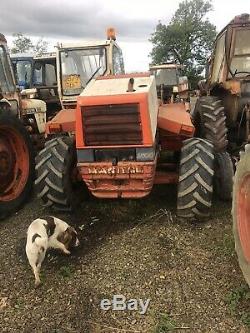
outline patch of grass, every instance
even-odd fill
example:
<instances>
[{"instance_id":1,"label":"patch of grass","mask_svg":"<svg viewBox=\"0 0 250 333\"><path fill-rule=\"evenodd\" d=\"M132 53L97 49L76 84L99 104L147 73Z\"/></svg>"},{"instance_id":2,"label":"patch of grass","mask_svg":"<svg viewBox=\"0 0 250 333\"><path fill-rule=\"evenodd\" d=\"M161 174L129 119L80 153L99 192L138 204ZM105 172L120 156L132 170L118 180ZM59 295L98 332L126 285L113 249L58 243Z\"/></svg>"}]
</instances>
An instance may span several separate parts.
<instances>
[{"instance_id":1,"label":"patch of grass","mask_svg":"<svg viewBox=\"0 0 250 333\"><path fill-rule=\"evenodd\" d=\"M226 302L228 305L231 315L235 316L240 318L241 322L247 326L250 327L250 314L249 310L250 292L249 287L243 285L229 292L227 296L226 297Z\"/></svg>"},{"instance_id":2,"label":"patch of grass","mask_svg":"<svg viewBox=\"0 0 250 333\"><path fill-rule=\"evenodd\" d=\"M220 237L216 239L210 243L204 245L205 248L210 251L220 256L229 257L231 257L235 255L235 252L234 239L232 234L224 234L222 238Z\"/></svg>"},{"instance_id":3,"label":"patch of grass","mask_svg":"<svg viewBox=\"0 0 250 333\"><path fill-rule=\"evenodd\" d=\"M235 247L234 240L232 235L225 234L219 247L220 252L226 256L230 256L234 255L235 251Z\"/></svg>"},{"instance_id":4,"label":"patch of grass","mask_svg":"<svg viewBox=\"0 0 250 333\"><path fill-rule=\"evenodd\" d=\"M59 275L63 277L64 278L70 278L72 274L72 270L71 270L70 266L63 266L61 267L60 267L59 271Z\"/></svg>"},{"instance_id":5,"label":"patch of grass","mask_svg":"<svg viewBox=\"0 0 250 333\"><path fill-rule=\"evenodd\" d=\"M21 299L17 299L15 304L14 307L16 310L22 310L24 307L24 305Z\"/></svg>"},{"instance_id":6,"label":"patch of grass","mask_svg":"<svg viewBox=\"0 0 250 333\"><path fill-rule=\"evenodd\" d=\"M175 321L168 316L170 315L165 314L161 314L159 320L158 324L152 332L153 333L163 333L170 332L174 331L177 327Z\"/></svg>"}]
</instances>

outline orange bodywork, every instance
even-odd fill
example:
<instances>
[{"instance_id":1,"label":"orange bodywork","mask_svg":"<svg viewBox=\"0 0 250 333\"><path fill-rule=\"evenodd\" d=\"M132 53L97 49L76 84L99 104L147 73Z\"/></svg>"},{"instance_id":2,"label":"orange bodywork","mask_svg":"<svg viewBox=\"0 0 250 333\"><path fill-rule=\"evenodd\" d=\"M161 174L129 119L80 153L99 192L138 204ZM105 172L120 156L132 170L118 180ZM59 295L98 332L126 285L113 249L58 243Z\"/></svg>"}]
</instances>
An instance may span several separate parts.
<instances>
[{"instance_id":1,"label":"orange bodywork","mask_svg":"<svg viewBox=\"0 0 250 333\"><path fill-rule=\"evenodd\" d=\"M194 129L184 103L166 104L159 107L152 102L154 91L152 87L150 92L126 91L120 94L107 95L97 94L82 95L78 97L76 110L61 110L52 121L48 122L46 129L46 133L65 132L75 132L76 146L78 157L77 167L81 178L86 184L93 195L100 198L140 198L149 194L154 184L177 183L178 179L178 173L175 167L166 172L156 171L158 156L158 144L164 149L179 151L182 145L182 141L193 136ZM149 77L149 73L133 75L133 77ZM118 76L96 79L100 80L119 79ZM124 152L124 158L118 158L120 152ZM131 75L121 76L129 79ZM157 137L156 132L159 132L159 143ZM155 92L155 101L157 101L156 90ZM132 150L132 160L129 154ZM146 159L141 160L139 155Z\"/></svg>"},{"instance_id":2,"label":"orange bodywork","mask_svg":"<svg viewBox=\"0 0 250 333\"><path fill-rule=\"evenodd\" d=\"M63 132L75 132L76 120L76 110L74 109L64 109L57 113L55 117L50 121L46 123L46 134L49 134Z\"/></svg>"},{"instance_id":3,"label":"orange bodywork","mask_svg":"<svg viewBox=\"0 0 250 333\"><path fill-rule=\"evenodd\" d=\"M168 132L173 133L171 134L183 135L187 137L192 137L194 132L194 127L191 121L190 116L186 111L185 106L183 103L174 103L172 104L166 104L159 107L158 122L158 128L159 128Z\"/></svg>"},{"instance_id":4,"label":"orange bodywork","mask_svg":"<svg viewBox=\"0 0 250 333\"><path fill-rule=\"evenodd\" d=\"M132 104L134 103L139 104L139 111L140 115L143 138L143 146L153 146L155 138L152 137L150 118L148 111L148 107L147 94L142 93L134 95L136 94L131 93L126 95L102 96L79 96L77 101L76 122L76 148L84 148L85 135L83 127L82 118L82 112L81 107L91 106L95 106L115 104L119 105L122 104ZM106 148L103 145L102 148Z\"/></svg>"},{"instance_id":5,"label":"orange bodywork","mask_svg":"<svg viewBox=\"0 0 250 333\"><path fill-rule=\"evenodd\" d=\"M93 195L100 198L138 198L143 197L149 194L153 186L156 166L156 155L154 160L149 162L127 162L119 161L114 167L111 162L102 162L86 163L78 162L78 169L84 181ZM107 96L81 96L78 98L76 118L76 148L81 149L88 148L85 144L85 135L82 118L84 111L84 107L106 105L118 105L139 104L139 112L142 131L142 147L153 147L155 139L152 136L150 117L148 111L148 105L147 94L143 93L139 94L132 94ZM124 148L138 147L138 145L122 145L108 146L102 145L101 149L110 148ZM101 146L91 146L94 149Z\"/></svg>"},{"instance_id":6,"label":"orange bodywork","mask_svg":"<svg viewBox=\"0 0 250 333\"><path fill-rule=\"evenodd\" d=\"M161 147L165 150L178 151L181 149L183 140L187 138L193 137L195 129L191 121L190 114L186 111L185 104L181 103L173 103L171 104L166 104L159 107L158 122L158 126L160 138Z\"/></svg>"},{"instance_id":7,"label":"orange bodywork","mask_svg":"<svg viewBox=\"0 0 250 333\"><path fill-rule=\"evenodd\" d=\"M120 162L115 166L110 163L78 163L78 168L82 178L94 196L100 198L140 198L148 195L151 191L154 182L156 163L156 157L155 160L151 162Z\"/></svg>"}]
</instances>

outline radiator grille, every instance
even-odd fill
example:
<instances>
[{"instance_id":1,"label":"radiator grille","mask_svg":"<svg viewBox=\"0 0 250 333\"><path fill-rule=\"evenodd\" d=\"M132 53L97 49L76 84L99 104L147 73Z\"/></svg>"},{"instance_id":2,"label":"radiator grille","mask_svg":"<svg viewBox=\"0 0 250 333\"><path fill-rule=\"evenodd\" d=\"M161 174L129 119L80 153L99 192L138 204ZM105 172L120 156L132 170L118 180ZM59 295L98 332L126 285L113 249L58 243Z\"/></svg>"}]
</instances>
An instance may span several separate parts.
<instances>
[{"instance_id":1,"label":"radiator grille","mask_svg":"<svg viewBox=\"0 0 250 333\"><path fill-rule=\"evenodd\" d=\"M83 124L85 135L85 145L90 146L126 145L136 145L142 144L142 136L141 123L139 109L139 104L112 104L114 105L86 106L82 107Z\"/></svg>"}]
</instances>

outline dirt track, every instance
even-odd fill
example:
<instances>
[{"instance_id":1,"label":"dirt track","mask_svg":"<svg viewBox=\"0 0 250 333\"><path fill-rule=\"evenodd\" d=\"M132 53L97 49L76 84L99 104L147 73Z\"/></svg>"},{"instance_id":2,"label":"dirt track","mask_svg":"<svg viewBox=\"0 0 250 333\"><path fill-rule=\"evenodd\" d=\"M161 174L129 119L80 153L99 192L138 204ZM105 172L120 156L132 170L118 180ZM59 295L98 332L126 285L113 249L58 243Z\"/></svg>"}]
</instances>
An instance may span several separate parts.
<instances>
[{"instance_id":1,"label":"dirt track","mask_svg":"<svg viewBox=\"0 0 250 333\"><path fill-rule=\"evenodd\" d=\"M210 220L203 224L194 224L177 220L174 214L175 208L175 188L157 188L148 198L140 201L100 201L92 199L86 203L73 215L58 215L70 223L80 228L81 247L69 257L54 253L50 253L43 265L43 286L35 291L33 276L24 254L25 232L31 220L49 212L42 208L37 200L32 201L16 215L0 223L0 261L1 265L0 278L0 332L78 333L121 332L138 332L163 333L172 331L177 332L249 332L247 325L250 325L249 294L237 263L231 231L230 205L216 203ZM144 316L134 312L100 311L100 301L104 298L111 299L114 294L122 294L128 298L151 298L148 311Z\"/></svg>"}]
</instances>

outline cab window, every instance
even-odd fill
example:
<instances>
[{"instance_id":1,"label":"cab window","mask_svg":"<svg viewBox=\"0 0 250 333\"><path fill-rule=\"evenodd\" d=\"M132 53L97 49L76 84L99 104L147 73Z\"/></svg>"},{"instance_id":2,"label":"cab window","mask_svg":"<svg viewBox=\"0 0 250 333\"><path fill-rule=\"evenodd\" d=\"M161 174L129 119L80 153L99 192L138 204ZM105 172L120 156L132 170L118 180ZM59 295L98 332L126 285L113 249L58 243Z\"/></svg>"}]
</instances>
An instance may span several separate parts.
<instances>
[{"instance_id":1,"label":"cab window","mask_svg":"<svg viewBox=\"0 0 250 333\"><path fill-rule=\"evenodd\" d=\"M120 74L124 74L124 65L122 52L119 48L114 45L113 48L113 71L115 75Z\"/></svg>"}]
</instances>

